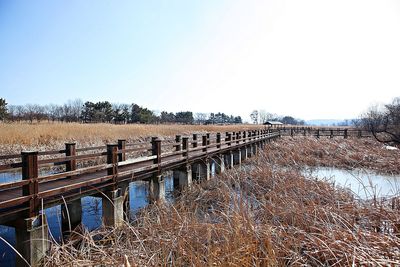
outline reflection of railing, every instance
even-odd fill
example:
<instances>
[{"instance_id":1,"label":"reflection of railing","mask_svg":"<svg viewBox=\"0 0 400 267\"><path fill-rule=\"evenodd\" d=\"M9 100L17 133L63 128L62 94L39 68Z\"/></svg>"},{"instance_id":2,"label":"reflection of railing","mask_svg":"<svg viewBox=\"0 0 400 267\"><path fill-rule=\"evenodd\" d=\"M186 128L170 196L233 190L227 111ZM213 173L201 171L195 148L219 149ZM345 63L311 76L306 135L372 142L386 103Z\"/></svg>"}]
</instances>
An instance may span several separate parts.
<instances>
[{"instance_id":1,"label":"reflection of railing","mask_svg":"<svg viewBox=\"0 0 400 267\"><path fill-rule=\"evenodd\" d=\"M178 167L188 163L207 158L217 154L229 152L244 146L275 138L280 135L278 130L264 130L239 131L234 133L225 132L225 138L219 133L202 135L199 141L196 133L191 139L187 137L176 136L175 140L163 140L156 138L152 138L151 143L128 143L124 140L118 140L118 144L84 148L76 148L75 143L67 143L64 150L36 152L28 151L20 154L0 156L0 160L21 160L17 162L0 165L0 172L8 171L21 170L22 174L21 181L0 184L0 220L5 221L4 216L21 212L31 217L38 215L42 201L48 206L59 204L61 195L71 199L80 195L95 193L105 188L117 189L119 183L126 181L139 180L153 174L158 173ZM38 176L39 168L45 165L65 165L65 171L60 173ZM79 162L88 161L92 161L93 166L83 167L77 167Z\"/></svg>"}]
</instances>

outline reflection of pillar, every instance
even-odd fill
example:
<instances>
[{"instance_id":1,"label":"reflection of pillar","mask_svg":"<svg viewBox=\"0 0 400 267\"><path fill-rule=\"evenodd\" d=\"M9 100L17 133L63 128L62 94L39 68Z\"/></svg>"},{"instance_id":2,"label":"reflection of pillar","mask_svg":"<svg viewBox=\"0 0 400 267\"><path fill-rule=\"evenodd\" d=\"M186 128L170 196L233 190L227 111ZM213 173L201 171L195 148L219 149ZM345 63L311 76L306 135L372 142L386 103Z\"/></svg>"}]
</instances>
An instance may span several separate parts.
<instances>
[{"instance_id":1,"label":"reflection of pillar","mask_svg":"<svg viewBox=\"0 0 400 267\"><path fill-rule=\"evenodd\" d=\"M41 259L45 256L49 248L48 227L45 215L42 214L35 217L26 219L19 219L16 223L15 227L16 239L16 249L26 261L26 262L23 259L17 255L16 258L16 266L29 266L25 263L27 262L30 266L40 266Z\"/></svg>"},{"instance_id":2,"label":"reflection of pillar","mask_svg":"<svg viewBox=\"0 0 400 267\"><path fill-rule=\"evenodd\" d=\"M63 234L67 234L74 230L77 226L81 224L82 220L82 210L81 199L78 199L61 205L62 228L62 230Z\"/></svg>"},{"instance_id":3,"label":"reflection of pillar","mask_svg":"<svg viewBox=\"0 0 400 267\"><path fill-rule=\"evenodd\" d=\"M197 180L206 179L204 180L209 180L211 175L210 163L209 160L205 160L207 161L201 161L194 163L192 169L193 177Z\"/></svg>"},{"instance_id":4,"label":"reflection of pillar","mask_svg":"<svg viewBox=\"0 0 400 267\"><path fill-rule=\"evenodd\" d=\"M232 152L231 151L226 154L225 155L226 163L225 167L226 165L226 168L230 169L233 168L234 161L234 157Z\"/></svg>"},{"instance_id":5,"label":"reflection of pillar","mask_svg":"<svg viewBox=\"0 0 400 267\"><path fill-rule=\"evenodd\" d=\"M220 174L224 172L225 170L225 164L224 155L218 155L214 158L215 164L215 170L216 174Z\"/></svg>"},{"instance_id":6,"label":"reflection of pillar","mask_svg":"<svg viewBox=\"0 0 400 267\"><path fill-rule=\"evenodd\" d=\"M124 220L129 221L130 217L129 215L130 209L130 187L129 183L128 183L123 186L121 186L123 201L123 206Z\"/></svg>"},{"instance_id":7,"label":"reflection of pillar","mask_svg":"<svg viewBox=\"0 0 400 267\"><path fill-rule=\"evenodd\" d=\"M191 164L190 166L189 164L185 166L174 170L173 172L174 182L174 188L177 188L182 189L185 187L190 187L192 183L192 173Z\"/></svg>"},{"instance_id":8,"label":"reflection of pillar","mask_svg":"<svg viewBox=\"0 0 400 267\"><path fill-rule=\"evenodd\" d=\"M107 192L102 197L102 211L103 221L105 226L110 227L120 226L123 224L123 220L124 216L123 211L124 198L121 194L121 189L117 189L117 190Z\"/></svg>"},{"instance_id":9,"label":"reflection of pillar","mask_svg":"<svg viewBox=\"0 0 400 267\"><path fill-rule=\"evenodd\" d=\"M165 184L164 177L161 175L154 175L150 180L149 184L150 202L161 200L165 200Z\"/></svg>"}]
</instances>

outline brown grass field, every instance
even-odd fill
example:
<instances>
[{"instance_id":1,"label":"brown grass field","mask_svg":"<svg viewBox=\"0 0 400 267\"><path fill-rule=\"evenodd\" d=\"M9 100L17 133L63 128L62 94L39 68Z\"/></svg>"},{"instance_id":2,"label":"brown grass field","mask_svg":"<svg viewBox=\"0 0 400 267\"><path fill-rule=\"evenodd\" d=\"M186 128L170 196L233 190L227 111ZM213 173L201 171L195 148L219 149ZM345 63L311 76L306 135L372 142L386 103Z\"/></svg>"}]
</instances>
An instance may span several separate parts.
<instances>
[{"instance_id":1,"label":"brown grass field","mask_svg":"<svg viewBox=\"0 0 400 267\"><path fill-rule=\"evenodd\" d=\"M257 125L203 125L149 125L139 124L117 125L100 123L96 124L64 123L49 123L43 122L39 124L21 123L0 123L0 144L1 154L7 154L18 153L22 150L44 150L59 149L63 148L65 142L76 141L78 147L84 147L100 145L115 142L119 139L126 139L128 142L140 140L151 136L172 137L178 134L200 133L233 131L249 129L259 129L263 126Z\"/></svg>"},{"instance_id":2,"label":"brown grass field","mask_svg":"<svg viewBox=\"0 0 400 267\"><path fill-rule=\"evenodd\" d=\"M373 202L357 200L348 190L335 187L329 182L304 177L301 172L301 166L332 166L369 169L390 168L391 173L400 173L400 151L388 151L380 144L371 139L321 139L297 137L280 139L268 145L262 153L246 162L245 168L231 170L206 182L196 183L177 197L173 203L157 203L142 210L135 221L114 229L100 229L90 233L84 231L73 235L69 241L63 244L53 244L51 252L44 262L44 266L129 266L172 266L400 266L400 208L397 199L377 199Z\"/></svg>"}]
</instances>

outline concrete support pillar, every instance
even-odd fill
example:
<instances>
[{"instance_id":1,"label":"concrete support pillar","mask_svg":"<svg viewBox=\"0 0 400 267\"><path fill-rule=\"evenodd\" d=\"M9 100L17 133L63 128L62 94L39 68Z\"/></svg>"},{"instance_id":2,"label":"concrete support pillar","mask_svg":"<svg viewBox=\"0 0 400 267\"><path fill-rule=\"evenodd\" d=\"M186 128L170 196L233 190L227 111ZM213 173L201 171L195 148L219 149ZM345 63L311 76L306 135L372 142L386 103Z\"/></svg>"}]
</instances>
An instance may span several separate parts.
<instances>
[{"instance_id":1,"label":"concrete support pillar","mask_svg":"<svg viewBox=\"0 0 400 267\"><path fill-rule=\"evenodd\" d=\"M247 152L248 158L253 156L253 146L251 143L248 147L247 145Z\"/></svg>"},{"instance_id":2,"label":"concrete support pillar","mask_svg":"<svg viewBox=\"0 0 400 267\"><path fill-rule=\"evenodd\" d=\"M124 216L123 212L124 208L123 209L124 203L124 199L121 193L121 189L118 188L117 190L110 191L106 193L102 197L102 212L103 222L106 227L117 227L122 225L123 223Z\"/></svg>"},{"instance_id":3,"label":"concrete support pillar","mask_svg":"<svg viewBox=\"0 0 400 267\"><path fill-rule=\"evenodd\" d=\"M257 153L258 149L257 144L254 143L253 146L253 152L252 150L253 154L253 155L257 155Z\"/></svg>"},{"instance_id":4,"label":"concrete support pillar","mask_svg":"<svg viewBox=\"0 0 400 267\"><path fill-rule=\"evenodd\" d=\"M31 218L25 219L21 219L16 222L15 230L16 236L16 248L17 250L25 260L17 255L16 258L16 266L40 266L40 261L46 254L49 249L50 245L48 235L48 227L46 219L45 214L41 214Z\"/></svg>"},{"instance_id":5,"label":"concrete support pillar","mask_svg":"<svg viewBox=\"0 0 400 267\"><path fill-rule=\"evenodd\" d=\"M241 163L241 152L240 148L236 150L233 153L233 157L234 157L233 161L234 165L239 165L240 167Z\"/></svg>"},{"instance_id":6,"label":"concrete support pillar","mask_svg":"<svg viewBox=\"0 0 400 267\"><path fill-rule=\"evenodd\" d=\"M164 177L161 175L154 175L150 180L149 184L150 202L158 201L161 200L161 201L165 200L165 184Z\"/></svg>"},{"instance_id":7,"label":"concrete support pillar","mask_svg":"<svg viewBox=\"0 0 400 267\"><path fill-rule=\"evenodd\" d=\"M190 165L189 164L184 167L177 169L176 168L173 172L174 182L174 188L178 189L182 189L185 187L190 187L192 183L192 169Z\"/></svg>"},{"instance_id":8,"label":"concrete support pillar","mask_svg":"<svg viewBox=\"0 0 400 267\"><path fill-rule=\"evenodd\" d=\"M214 158L215 166L215 170L216 174L220 174L224 172L225 170L225 164L224 155L219 155Z\"/></svg>"},{"instance_id":9,"label":"concrete support pillar","mask_svg":"<svg viewBox=\"0 0 400 267\"><path fill-rule=\"evenodd\" d=\"M75 228L81 224L82 220L82 210L81 199L78 199L61 205L62 230L63 234L68 234L72 232Z\"/></svg>"},{"instance_id":10,"label":"concrete support pillar","mask_svg":"<svg viewBox=\"0 0 400 267\"><path fill-rule=\"evenodd\" d=\"M242 147L241 150L241 159L242 161L247 160L247 147L245 146L246 147Z\"/></svg>"}]
</instances>

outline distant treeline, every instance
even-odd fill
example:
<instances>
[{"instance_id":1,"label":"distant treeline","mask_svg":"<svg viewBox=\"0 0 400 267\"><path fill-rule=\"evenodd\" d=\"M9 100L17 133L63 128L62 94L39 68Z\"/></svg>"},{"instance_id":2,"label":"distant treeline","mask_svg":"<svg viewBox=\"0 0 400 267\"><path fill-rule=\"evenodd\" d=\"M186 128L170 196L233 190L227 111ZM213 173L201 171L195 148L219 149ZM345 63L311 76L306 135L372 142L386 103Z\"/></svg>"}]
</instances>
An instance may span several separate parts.
<instances>
[{"instance_id":1,"label":"distant treeline","mask_svg":"<svg viewBox=\"0 0 400 267\"><path fill-rule=\"evenodd\" d=\"M223 113L194 113L190 111L172 112L163 111L159 114L144 107L142 107L134 103L130 104L113 104L108 101L90 102L91 101L83 102L81 99L71 100L62 105L51 104L47 105L30 104L22 105L8 105L4 99L0 98L0 120L5 120L13 122L23 121L36 122L46 121L59 122L105 123L125 124L130 123L142 123L146 124L155 123L208 124L238 124L242 123L242 118L238 116L227 115Z\"/></svg>"}]
</instances>

